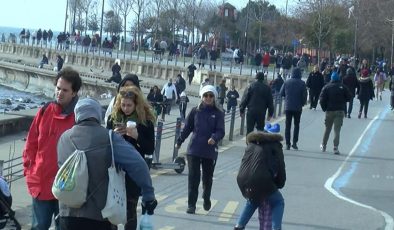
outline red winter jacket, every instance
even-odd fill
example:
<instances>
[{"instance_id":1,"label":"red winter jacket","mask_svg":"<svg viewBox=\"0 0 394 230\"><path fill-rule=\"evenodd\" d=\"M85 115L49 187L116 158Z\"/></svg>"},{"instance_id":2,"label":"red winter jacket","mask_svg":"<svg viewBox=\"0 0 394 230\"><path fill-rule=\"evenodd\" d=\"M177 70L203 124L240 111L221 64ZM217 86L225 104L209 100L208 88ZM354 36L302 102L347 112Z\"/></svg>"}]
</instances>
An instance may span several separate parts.
<instances>
[{"instance_id":1,"label":"red winter jacket","mask_svg":"<svg viewBox=\"0 0 394 230\"><path fill-rule=\"evenodd\" d=\"M270 55L269 54L265 54L263 57L263 66L269 66L270 62Z\"/></svg>"},{"instance_id":2,"label":"red winter jacket","mask_svg":"<svg viewBox=\"0 0 394 230\"><path fill-rule=\"evenodd\" d=\"M43 112L43 107L38 111L31 125L27 138L26 144L23 153L23 160L24 172L28 189L31 196L40 200L50 200L55 199L51 191L51 188L58 169L57 158L57 143L61 135L65 131L71 128L75 122L74 113L70 112L68 115L62 114L62 107L55 103L50 103Z\"/></svg>"}]
</instances>

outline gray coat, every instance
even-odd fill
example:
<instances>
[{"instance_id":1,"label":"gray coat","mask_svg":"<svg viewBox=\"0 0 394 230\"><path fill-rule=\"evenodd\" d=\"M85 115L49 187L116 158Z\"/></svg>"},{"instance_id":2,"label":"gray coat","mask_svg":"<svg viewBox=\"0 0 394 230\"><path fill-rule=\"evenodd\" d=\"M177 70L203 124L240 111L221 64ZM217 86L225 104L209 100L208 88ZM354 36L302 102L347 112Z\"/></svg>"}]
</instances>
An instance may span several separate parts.
<instances>
[{"instance_id":1,"label":"gray coat","mask_svg":"<svg viewBox=\"0 0 394 230\"><path fill-rule=\"evenodd\" d=\"M59 200L59 206L60 216L79 217L103 221L101 211L104 207L106 202L108 183L108 169L111 164L111 153L108 130L101 126L98 122L90 120L86 120L76 124L73 128L66 131L60 138L57 146L58 158L58 165L61 166L65 161L75 150L70 140L70 138L79 150L91 150L85 152L87 158L88 170L89 174L88 197L86 202L81 208L70 208L63 204ZM118 134L114 134L113 138L115 163L125 170L128 174L142 190L143 201L149 201L154 200L154 193L151 180L147 166L140 154Z\"/></svg>"}]
</instances>

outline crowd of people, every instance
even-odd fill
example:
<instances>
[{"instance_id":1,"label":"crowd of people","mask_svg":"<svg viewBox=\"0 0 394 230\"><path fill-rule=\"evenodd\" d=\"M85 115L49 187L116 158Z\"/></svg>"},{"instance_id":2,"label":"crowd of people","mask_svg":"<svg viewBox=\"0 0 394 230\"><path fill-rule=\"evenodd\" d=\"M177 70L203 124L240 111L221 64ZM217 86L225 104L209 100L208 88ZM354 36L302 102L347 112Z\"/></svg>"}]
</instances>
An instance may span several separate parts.
<instances>
[{"instance_id":1,"label":"crowd of people","mask_svg":"<svg viewBox=\"0 0 394 230\"><path fill-rule=\"evenodd\" d=\"M104 179L111 161L108 134L108 130L113 130L114 154L114 161L126 171L127 217L126 229L137 229L137 202L141 195L143 209L152 215L157 205L149 172L151 166L155 140L154 127L160 115L162 122L171 112L171 107L178 103L180 116L185 124L174 146L178 149L191 135L186 154L188 165L188 206L185 211L189 214L195 214L200 182L202 180L203 208L208 212L211 208L211 195L213 176L218 155L218 144L225 134L224 115L237 107L240 96L234 85L228 86L225 78L215 87L208 77L201 84L199 92L200 102L187 112L188 96L186 92L187 82L180 73L174 81L170 78L161 88L156 85L152 87L146 98L142 92L138 76L134 74L126 74L122 79L120 65L116 62L112 68L114 81L118 83L117 94L110 103L103 119L100 104L92 99L79 99L78 95L82 82L78 72L69 67L58 69L56 80L56 100L47 104L39 110L31 126L23 154L24 173L32 200L33 212L32 229L48 229L51 224L52 217L60 215L55 221L57 229L83 229L87 226L95 226L95 229L111 229L111 223L99 214L105 205L105 193L108 183L108 178ZM268 62L269 52L257 58L264 68L255 75L256 80L245 89L239 104L240 114L246 117L247 135L247 145L241 165L240 172L243 164L247 165L246 156L262 156L273 155L279 163L273 169L267 164L260 166L266 182L263 187L254 184L244 185L239 182L240 190L248 200L234 229L244 229L255 210L273 216L270 220L273 229L281 229L284 206L284 199L279 190L285 185L286 175L279 125L264 124L266 120L270 121L274 114L274 108L277 98L284 98L285 124L285 150L298 150L300 124L303 108L307 103L309 93L309 109L315 110L319 104L325 115L323 138L320 147L321 151L326 152L330 132L334 127L333 153L339 155L340 133L345 118L352 118L353 100L356 96L361 103L357 116L367 118L369 102L375 98L382 101L382 93L385 89L385 83L390 75L391 108L394 108L394 87L393 83L394 67L388 70L383 64L372 68L365 59L358 66L344 58L339 59L337 63L329 63L326 58L310 72L305 82L302 78L307 69L302 56L298 58L298 62L287 67L286 54L280 65L282 69L271 83L267 84ZM51 191L51 187L58 169L75 149L85 149L89 168L94 168L95 174L89 174L88 191L100 190L103 192L92 192L92 199L87 199L85 207L73 208L55 199ZM192 83L196 66L192 64L187 67L188 83ZM44 55L40 65L48 64L48 58ZM204 67L204 61L200 58L198 63L200 68ZM259 224L264 225L266 221L263 217ZM100 125L102 119L105 123L105 128ZM94 146L105 146L95 150ZM240 62L238 55L233 58ZM89 166L89 161L95 162Z\"/></svg>"}]
</instances>

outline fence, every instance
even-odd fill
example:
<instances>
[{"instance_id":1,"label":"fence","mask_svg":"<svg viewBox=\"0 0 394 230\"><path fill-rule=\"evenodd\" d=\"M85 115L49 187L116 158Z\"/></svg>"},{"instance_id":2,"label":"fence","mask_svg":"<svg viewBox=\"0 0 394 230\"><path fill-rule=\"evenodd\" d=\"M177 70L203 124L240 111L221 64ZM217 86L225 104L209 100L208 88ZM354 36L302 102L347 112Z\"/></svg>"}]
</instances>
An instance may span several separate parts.
<instances>
[{"instance_id":1,"label":"fence","mask_svg":"<svg viewBox=\"0 0 394 230\"><path fill-rule=\"evenodd\" d=\"M181 66L186 67L192 63L198 63L198 59L194 56L190 57L177 55L161 55L158 57L154 50L147 50L145 49L134 51L130 48L126 50L124 49L121 50L117 49L103 48L99 45L94 47L90 46L84 46L78 42L65 42L59 43L53 39L53 41L44 42L42 39L39 43L35 42L22 42L18 36L14 42L8 40L4 42L33 47L37 47L45 49L54 50L61 52L83 54L91 56L106 56L119 59L120 58L146 62L157 63L168 66ZM207 58L205 61L211 70L216 71L216 66L218 71L224 73L233 73L241 75L248 75L253 76L257 71L261 71L261 67L258 67L252 63L253 56L245 56L246 62L241 64L235 64L232 58L226 58L224 54L216 61L212 61ZM272 79L274 79L275 72L279 71L275 67L275 65L270 65L272 66L268 72L272 73ZM222 52L226 54L228 53Z\"/></svg>"}]
</instances>

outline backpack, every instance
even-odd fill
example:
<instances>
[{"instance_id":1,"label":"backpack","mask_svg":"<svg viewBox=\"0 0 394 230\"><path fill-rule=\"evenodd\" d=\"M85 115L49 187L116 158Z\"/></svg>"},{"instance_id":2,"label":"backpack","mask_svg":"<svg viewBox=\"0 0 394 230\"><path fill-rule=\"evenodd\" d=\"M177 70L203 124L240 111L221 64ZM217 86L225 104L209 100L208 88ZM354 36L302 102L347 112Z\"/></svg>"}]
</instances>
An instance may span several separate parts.
<instances>
[{"instance_id":1,"label":"backpack","mask_svg":"<svg viewBox=\"0 0 394 230\"><path fill-rule=\"evenodd\" d=\"M89 178L88 173L87 159L84 151L77 148L71 139L70 139L75 151L70 155L59 169L56 175L54 182L52 186L52 192L55 197L62 203L72 208L79 208L86 202L87 198L87 194Z\"/></svg>"},{"instance_id":2,"label":"backpack","mask_svg":"<svg viewBox=\"0 0 394 230\"><path fill-rule=\"evenodd\" d=\"M276 177L278 170L279 164L279 160L276 154L272 153L267 153L257 148L263 148L263 146L254 144L252 146L248 146L242 159L242 160L237 177L237 183L242 194L245 198L256 202L260 202L264 197L264 195L268 195L271 191L273 185L275 188L275 184L274 179ZM270 187L269 183L272 183Z\"/></svg>"}]
</instances>

